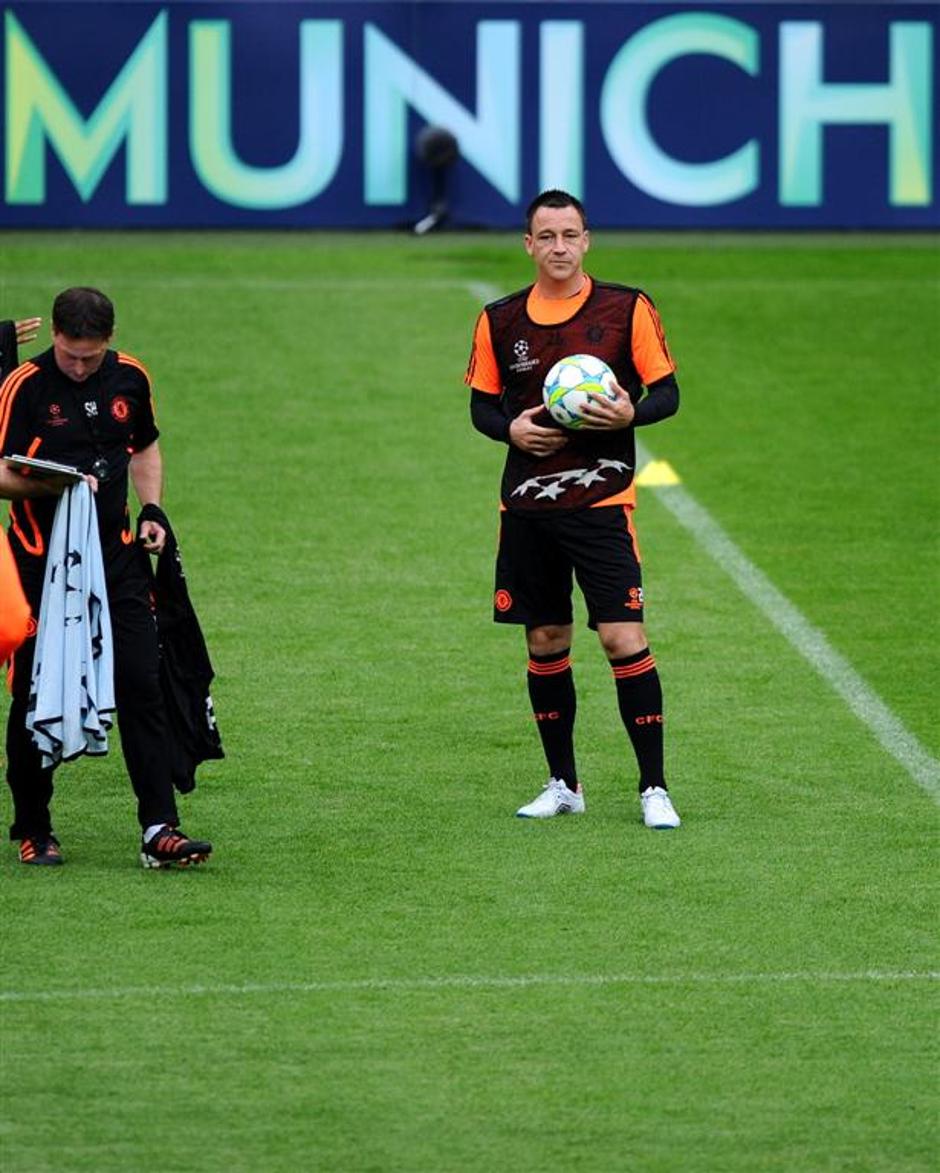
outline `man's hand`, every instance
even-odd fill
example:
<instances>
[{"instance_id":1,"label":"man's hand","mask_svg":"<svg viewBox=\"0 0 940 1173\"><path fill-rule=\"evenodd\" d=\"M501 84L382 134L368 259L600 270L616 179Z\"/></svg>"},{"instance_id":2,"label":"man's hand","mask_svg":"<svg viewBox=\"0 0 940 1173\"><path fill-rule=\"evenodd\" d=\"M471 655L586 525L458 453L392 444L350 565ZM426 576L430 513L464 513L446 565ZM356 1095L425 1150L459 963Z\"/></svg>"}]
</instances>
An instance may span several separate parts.
<instances>
[{"instance_id":1,"label":"man's hand","mask_svg":"<svg viewBox=\"0 0 940 1173\"><path fill-rule=\"evenodd\" d=\"M42 321L42 317L33 317L21 320L15 322L16 339L18 346L33 341L38 335L38 331Z\"/></svg>"},{"instance_id":2,"label":"man's hand","mask_svg":"<svg viewBox=\"0 0 940 1173\"><path fill-rule=\"evenodd\" d=\"M617 396L613 401L601 395L592 395L591 400L581 409L581 414L585 421L583 428L594 430L612 430L623 429L630 426L635 414L635 408L626 390L612 379L610 386Z\"/></svg>"},{"instance_id":3,"label":"man's hand","mask_svg":"<svg viewBox=\"0 0 940 1173\"><path fill-rule=\"evenodd\" d=\"M49 473L40 477L30 477L26 478L49 489L55 495L60 495L68 488L77 483L74 477L61 474ZM98 479L92 474L83 474L83 479L89 486L93 494L98 492Z\"/></svg>"},{"instance_id":4,"label":"man's hand","mask_svg":"<svg viewBox=\"0 0 940 1173\"><path fill-rule=\"evenodd\" d=\"M567 442L567 437L556 428L547 428L534 423L534 417L545 409L541 406L535 406L524 411L512 420L509 430L509 439L514 446L537 457L548 456L560 450Z\"/></svg>"},{"instance_id":5,"label":"man's hand","mask_svg":"<svg viewBox=\"0 0 940 1173\"><path fill-rule=\"evenodd\" d=\"M146 520L140 523L138 537L145 552L149 554L160 554L164 548L166 537L165 529L158 523L152 520Z\"/></svg>"}]
</instances>

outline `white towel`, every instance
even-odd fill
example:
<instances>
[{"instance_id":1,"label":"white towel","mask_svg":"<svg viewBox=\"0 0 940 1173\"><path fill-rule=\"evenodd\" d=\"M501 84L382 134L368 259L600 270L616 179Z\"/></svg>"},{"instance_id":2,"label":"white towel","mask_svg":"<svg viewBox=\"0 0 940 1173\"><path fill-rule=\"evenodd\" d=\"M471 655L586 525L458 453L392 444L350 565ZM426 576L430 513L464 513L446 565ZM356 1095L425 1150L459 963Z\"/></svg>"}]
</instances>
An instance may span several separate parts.
<instances>
[{"instance_id":1,"label":"white towel","mask_svg":"<svg viewBox=\"0 0 940 1173\"><path fill-rule=\"evenodd\" d=\"M66 488L58 504L49 543L26 723L41 754L46 768L84 753L103 755L108 749L107 731L111 728L115 706L113 676L113 645L99 533L93 493L85 480Z\"/></svg>"}]
</instances>

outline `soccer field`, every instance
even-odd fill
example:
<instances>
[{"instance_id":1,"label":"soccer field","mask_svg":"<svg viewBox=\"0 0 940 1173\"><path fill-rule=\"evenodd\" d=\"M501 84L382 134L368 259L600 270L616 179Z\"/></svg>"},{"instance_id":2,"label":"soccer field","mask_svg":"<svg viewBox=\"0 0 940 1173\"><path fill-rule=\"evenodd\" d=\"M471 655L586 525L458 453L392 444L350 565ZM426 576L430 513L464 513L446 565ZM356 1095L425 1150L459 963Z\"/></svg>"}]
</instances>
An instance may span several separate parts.
<instances>
[{"instance_id":1,"label":"soccer field","mask_svg":"<svg viewBox=\"0 0 940 1173\"><path fill-rule=\"evenodd\" d=\"M43 313L66 284L99 284L117 303L117 345L145 361L152 375L167 471L166 500L217 673L213 695L228 758L203 766L197 791L182 802L186 829L216 842L211 863L187 873L141 871L130 794L119 752L61 770L54 814L66 867L24 869L7 842L0 853L2 913L0 1166L20 1170L389 1173L932 1171L937 1167L937 921L938 693L940 266L937 236L595 235L588 271L647 289L664 318L684 397L678 417L640 433L648 461L666 461L680 483L644 485L637 514L650 638L666 692L668 780L684 825L674 833L651 833L640 823L634 769L605 660L579 609L574 658L585 817L536 823L511 817L545 779L528 703L523 635L490 622L501 448L471 430L462 380L474 318L483 301L526 284L531 269L517 236L246 235L0 234L0 318Z\"/></svg>"}]
</instances>

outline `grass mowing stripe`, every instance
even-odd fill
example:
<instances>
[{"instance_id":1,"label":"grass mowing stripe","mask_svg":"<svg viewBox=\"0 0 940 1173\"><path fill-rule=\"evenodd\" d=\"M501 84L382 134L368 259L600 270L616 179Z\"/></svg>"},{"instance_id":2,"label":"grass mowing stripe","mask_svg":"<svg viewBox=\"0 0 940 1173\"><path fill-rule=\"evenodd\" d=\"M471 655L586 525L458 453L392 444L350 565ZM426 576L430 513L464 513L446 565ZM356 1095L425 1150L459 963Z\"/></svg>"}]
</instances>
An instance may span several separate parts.
<instances>
[{"instance_id":1,"label":"grass mowing stripe","mask_svg":"<svg viewBox=\"0 0 940 1173\"><path fill-rule=\"evenodd\" d=\"M340 290L373 293L379 290L406 290L413 294L416 283L407 277L377 275L373 278L312 276L276 278L225 274L201 274L190 276L159 274L97 275L99 283L109 288L142 287L157 289L199 290L209 288L273 291L316 290L323 291ZM810 286L814 292L845 292L845 280L808 276L798 279L696 276L695 280L665 276L657 278L657 286L701 291L705 296L715 291L789 290L804 293ZM900 278L852 279L852 291L868 293L888 288L894 290L940 288L940 278L929 276ZM475 299L486 302L497 299L500 291L484 282L469 282L459 279L421 277L421 290L451 290L466 289ZM68 278L61 275L34 280L33 285L52 286L67 286ZM19 277L18 287L28 283L28 277Z\"/></svg>"},{"instance_id":2,"label":"grass mowing stripe","mask_svg":"<svg viewBox=\"0 0 940 1173\"><path fill-rule=\"evenodd\" d=\"M408 979L378 978L300 982L197 984L178 986L153 986L41 991L0 991L0 1003L31 1003L181 996L216 996L265 995L287 993L354 993L362 991L432 991L440 989L512 989L551 986L576 987L600 987L622 985L756 985L786 983L832 984L841 983L884 983L939 980L940 971L865 970L845 973L805 971L713 974L704 973L648 975L638 974L596 974L454 975Z\"/></svg>"},{"instance_id":3,"label":"grass mowing stripe","mask_svg":"<svg viewBox=\"0 0 940 1173\"><path fill-rule=\"evenodd\" d=\"M113 276L96 275L99 284L107 288L138 287L178 290L201 290L206 288L281 291L311 290L318 291L347 291L373 294L378 290L414 292L414 281L405 277L384 277L380 275L371 278L329 277L291 277L275 278L221 274L200 274L192 276L180 276L161 274L122 274ZM442 278L422 278L422 288L437 290L459 290L467 287L465 280ZM43 276L41 286L68 286L68 278ZM26 277L18 279L18 286L26 284Z\"/></svg>"},{"instance_id":4,"label":"grass mowing stripe","mask_svg":"<svg viewBox=\"0 0 940 1173\"><path fill-rule=\"evenodd\" d=\"M902 723L858 673L846 658L833 648L823 633L810 622L746 556L703 506L681 486L652 487L659 499L696 541L732 579L747 598L762 612L787 640L831 686L886 750L934 801L940 803L940 764ZM654 459L648 449L637 443L638 464Z\"/></svg>"}]
</instances>

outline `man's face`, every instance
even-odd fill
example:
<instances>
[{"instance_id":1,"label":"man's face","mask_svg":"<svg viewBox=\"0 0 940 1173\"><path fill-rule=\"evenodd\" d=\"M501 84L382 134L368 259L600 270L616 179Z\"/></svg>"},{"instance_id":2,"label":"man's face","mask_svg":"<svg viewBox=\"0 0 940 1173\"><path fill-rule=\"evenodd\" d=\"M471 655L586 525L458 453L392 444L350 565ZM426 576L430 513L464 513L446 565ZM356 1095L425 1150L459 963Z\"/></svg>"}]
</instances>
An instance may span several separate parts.
<instances>
[{"instance_id":1,"label":"man's face","mask_svg":"<svg viewBox=\"0 0 940 1173\"><path fill-rule=\"evenodd\" d=\"M92 338L72 338L53 329L53 347L56 364L62 373L75 382L82 383L97 371L101 365L109 347L110 337L98 339Z\"/></svg>"},{"instance_id":2,"label":"man's face","mask_svg":"<svg viewBox=\"0 0 940 1173\"><path fill-rule=\"evenodd\" d=\"M566 281L580 273L583 257L589 247L589 233L584 227L578 211L571 206L561 208L539 207L532 217L531 232L525 235L525 250L534 260L540 276L556 282Z\"/></svg>"}]
</instances>

